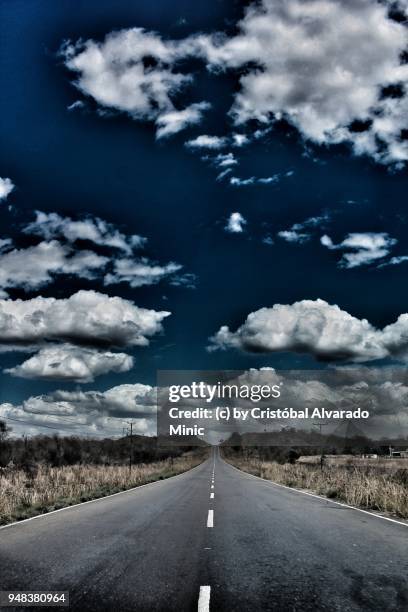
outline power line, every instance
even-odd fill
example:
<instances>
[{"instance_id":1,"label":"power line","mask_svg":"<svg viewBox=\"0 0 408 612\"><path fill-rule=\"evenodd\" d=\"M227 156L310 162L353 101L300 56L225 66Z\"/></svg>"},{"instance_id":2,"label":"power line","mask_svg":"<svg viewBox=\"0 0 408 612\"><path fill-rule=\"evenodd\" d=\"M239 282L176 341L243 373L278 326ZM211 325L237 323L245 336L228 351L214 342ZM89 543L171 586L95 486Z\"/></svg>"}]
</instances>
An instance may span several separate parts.
<instances>
[{"instance_id":1,"label":"power line","mask_svg":"<svg viewBox=\"0 0 408 612\"><path fill-rule=\"evenodd\" d=\"M25 424L36 427L42 428L53 429L51 430L61 431L61 430L70 432L75 434L75 430L68 429L61 427L56 427L48 425L42 424L42 425L37 423L23 420L5 416L1 415L0 420L3 419L11 421ZM91 433L85 435L88 435L107 437L107 434L99 433ZM116 435L120 435L119 433L115 434Z\"/></svg>"},{"instance_id":2,"label":"power line","mask_svg":"<svg viewBox=\"0 0 408 612\"><path fill-rule=\"evenodd\" d=\"M73 423L76 424L75 421L69 420L67 419L77 419L77 417L82 415L70 414L61 415L57 414L53 414L52 416L54 416L58 418L58 420L64 423L71 424ZM8 418L6 417L2 417L0 414L0 418ZM44 413L45 415L48 413ZM85 425L87 424L82 423Z\"/></svg>"}]
</instances>

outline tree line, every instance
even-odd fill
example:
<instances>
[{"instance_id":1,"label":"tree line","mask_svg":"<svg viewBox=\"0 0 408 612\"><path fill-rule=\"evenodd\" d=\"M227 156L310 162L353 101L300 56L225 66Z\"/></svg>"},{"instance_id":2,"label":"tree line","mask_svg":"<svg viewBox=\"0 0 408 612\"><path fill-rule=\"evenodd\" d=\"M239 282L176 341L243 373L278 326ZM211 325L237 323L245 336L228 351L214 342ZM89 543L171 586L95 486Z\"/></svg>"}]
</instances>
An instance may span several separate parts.
<instances>
[{"instance_id":1,"label":"tree line","mask_svg":"<svg viewBox=\"0 0 408 612\"><path fill-rule=\"evenodd\" d=\"M157 444L157 438L133 435L131 439L128 435L118 439L113 439L108 437L100 439L75 436L43 435L38 435L31 437L10 437L11 430L5 422L0 420L0 467L14 466L18 468L30 470L30 466L42 463L54 467L79 464L108 465L125 465L131 458L132 463L149 463L172 457L176 457L187 451L192 450L193 447L182 447L160 448Z\"/></svg>"}]
</instances>

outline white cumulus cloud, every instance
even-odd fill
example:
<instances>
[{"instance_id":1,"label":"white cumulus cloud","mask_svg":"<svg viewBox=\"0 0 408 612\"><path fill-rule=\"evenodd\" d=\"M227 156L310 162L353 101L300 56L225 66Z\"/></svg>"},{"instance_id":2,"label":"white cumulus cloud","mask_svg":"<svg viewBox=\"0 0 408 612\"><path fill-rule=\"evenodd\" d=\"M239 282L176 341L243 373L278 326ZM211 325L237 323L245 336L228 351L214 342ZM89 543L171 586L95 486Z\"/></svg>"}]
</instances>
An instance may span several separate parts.
<instances>
[{"instance_id":1,"label":"white cumulus cloud","mask_svg":"<svg viewBox=\"0 0 408 612\"><path fill-rule=\"evenodd\" d=\"M319 299L317 300L303 300L290 305L276 304L270 308L263 308L249 314L245 322L235 331L231 331L228 326L223 326L210 340L209 350L234 348L255 353L263 353L289 351L300 353L309 353L318 359L327 361L342 360L361 362L389 357L404 360L408 359L408 313L401 314L396 322L378 330L365 319L358 319L336 306Z\"/></svg>"},{"instance_id":2,"label":"white cumulus cloud","mask_svg":"<svg viewBox=\"0 0 408 612\"><path fill-rule=\"evenodd\" d=\"M353 2L341 0L289 0L285 3L263 0L248 8L237 35L217 42L216 38L199 37L203 53L210 65L226 69L236 69L251 63L255 68L246 70L240 80L241 90L237 93L231 111L237 123L242 124L254 118L265 124L274 119L285 119L295 126L306 139L321 144L350 142L357 154L368 154L382 162L399 162L408 160L408 143L401 138L401 131L407 128L408 112L408 97L404 87L400 97L383 97L382 92L387 86L406 84L408 79L408 66L402 63L400 58L408 43L408 34L405 25L389 18L387 3L370 0L357 0ZM353 130L355 121L366 122L367 130Z\"/></svg>"},{"instance_id":3,"label":"white cumulus cloud","mask_svg":"<svg viewBox=\"0 0 408 612\"><path fill-rule=\"evenodd\" d=\"M123 420L130 417L134 424L133 430L135 434L146 435L154 435L156 428L156 399L154 389L147 385L136 383L115 386L105 391L71 391L59 390L52 393L31 397L19 404L4 403L0 405L0 418L11 418L13 425L13 434L18 435L24 432L28 432L33 435L47 432L49 427L59 430L61 434L121 436L123 432Z\"/></svg>"},{"instance_id":4,"label":"white cumulus cloud","mask_svg":"<svg viewBox=\"0 0 408 612\"><path fill-rule=\"evenodd\" d=\"M26 248L14 248L11 238L0 239L0 295L5 296L5 288L20 288L28 292L46 286L62 275L70 275L108 285L125 282L132 288L155 284L167 278L175 285L176 273L182 269L183 265L173 262L160 264L147 257L135 258L134 250L143 248L147 239L137 234L127 235L121 232L113 225L99 218L87 218L80 220L74 220L69 217L63 217L56 213L46 213L37 211L35 220L23 226L24 233L45 238L42 242ZM105 256L92 250L79 248L78 241L86 241L109 250ZM192 285L179 279L178 285ZM195 276L191 273L187 273L190 280Z\"/></svg>"},{"instance_id":5,"label":"white cumulus cloud","mask_svg":"<svg viewBox=\"0 0 408 612\"><path fill-rule=\"evenodd\" d=\"M0 288L11 288L20 287L27 291L39 288L51 282L56 275L73 275L81 278L92 279L105 267L109 260L91 251L83 251L73 252L69 247L62 245L57 241L42 242L37 245L23 249L13 249L0 254Z\"/></svg>"},{"instance_id":6,"label":"white cumulus cloud","mask_svg":"<svg viewBox=\"0 0 408 612\"><path fill-rule=\"evenodd\" d=\"M180 48L180 42L162 40L157 34L145 31L141 27L109 33L103 42L88 41L75 44L67 43L61 50L68 68L77 74L76 87L85 94L91 97L105 109L113 109L128 113L133 119L155 121L157 126L157 137L162 138L175 134L188 126L201 123L203 112L211 107L208 102L193 103L181 110L176 108L174 101L176 96L192 79L192 75L177 71L176 64L184 55Z\"/></svg>"},{"instance_id":7,"label":"white cumulus cloud","mask_svg":"<svg viewBox=\"0 0 408 612\"><path fill-rule=\"evenodd\" d=\"M13 368L6 369L5 372L14 376L29 379L60 380L82 382L92 382L95 377L111 372L120 373L130 370L133 366L133 358L125 353L117 353L67 345L45 347L21 364Z\"/></svg>"},{"instance_id":8,"label":"white cumulus cloud","mask_svg":"<svg viewBox=\"0 0 408 612\"><path fill-rule=\"evenodd\" d=\"M127 371L133 367L133 358L127 354L108 350L120 347L148 346L151 337L162 331L162 321L172 313L165 311L156 311L138 307L130 301L117 297L112 297L92 291L80 291L65 299L36 297L28 300L0 299L0 351L30 351L34 354L20 364L5 371L9 374L23 378L71 380L81 382L90 382L96 377L110 372L119 373Z\"/></svg>"},{"instance_id":9,"label":"white cumulus cloud","mask_svg":"<svg viewBox=\"0 0 408 612\"><path fill-rule=\"evenodd\" d=\"M67 67L78 74L76 84L79 89L92 97L103 106L122 110L137 118L156 118L158 111L173 109L171 97L191 78L181 73L173 72L172 67L178 56L176 45L170 42L165 42L156 34L147 32L140 27L109 33L103 42L99 43L91 40L81 43L65 45L62 51L65 57Z\"/></svg>"},{"instance_id":10,"label":"white cumulus cloud","mask_svg":"<svg viewBox=\"0 0 408 612\"><path fill-rule=\"evenodd\" d=\"M304 139L319 144L349 143L356 154L366 154L383 163L404 164L408 158L408 142L404 135L408 125L408 65L401 59L407 47L408 35L406 24L391 17L389 10L393 3L377 0L289 0L280 3L273 0L260 0L249 5L243 18L236 25L236 33L194 34L184 39L166 40L155 33L136 28L110 33L102 43L89 40L84 43L66 45L63 50L66 66L77 74L76 86L102 106L129 113L134 118L156 121L159 116L176 110L174 101L182 88L193 83L192 75L181 71L183 60L197 58L219 79L226 70L239 74L239 84L230 113L235 123L233 138L237 147L246 144L248 136L235 131L237 126L248 125L255 119L267 130L274 121L284 119L297 129ZM406 2L398 4L402 12L407 12ZM254 130L253 137L262 130Z\"/></svg>"},{"instance_id":11,"label":"white cumulus cloud","mask_svg":"<svg viewBox=\"0 0 408 612\"><path fill-rule=\"evenodd\" d=\"M82 290L64 299L38 297L25 300L0 299L0 344L33 346L56 341L96 347L101 346L148 346L150 337L162 331L162 321L172 313L141 308L130 301L119 297L112 297L93 291Z\"/></svg>"}]
</instances>

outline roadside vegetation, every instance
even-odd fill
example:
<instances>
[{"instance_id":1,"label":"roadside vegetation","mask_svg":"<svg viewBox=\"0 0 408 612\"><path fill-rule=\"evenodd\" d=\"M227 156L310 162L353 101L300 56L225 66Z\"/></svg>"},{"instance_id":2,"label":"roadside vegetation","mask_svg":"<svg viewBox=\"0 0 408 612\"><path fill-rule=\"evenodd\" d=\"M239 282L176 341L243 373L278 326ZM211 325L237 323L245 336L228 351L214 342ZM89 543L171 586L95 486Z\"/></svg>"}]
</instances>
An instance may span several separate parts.
<instances>
[{"instance_id":1,"label":"roadside vegetation","mask_svg":"<svg viewBox=\"0 0 408 612\"><path fill-rule=\"evenodd\" d=\"M350 505L393 515L408 520L408 459L389 460L385 458L369 460L351 456L329 457L325 459L322 468L320 464L320 457L289 457L286 463L270 460L264 460L259 457L255 457L243 452L233 452L229 449L224 449L225 459L239 469L283 485L309 491Z\"/></svg>"},{"instance_id":2,"label":"roadside vegetation","mask_svg":"<svg viewBox=\"0 0 408 612\"><path fill-rule=\"evenodd\" d=\"M103 466L97 465L77 465L53 467L43 464L38 465L35 470L29 471L12 467L0 468L0 524L5 524L41 514L78 503L105 496L182 473L201 463L207 456L205 451L187 453L182 456L145 464L132 465L131 471L126 465Z\"/></svg>"},{"instance_id":3,"label":"roadside vegetation","mask_svg":"<svg viewBox=\"0 0 408 612\"><path fill-rule=\"evenodd\" d=\"M100 439L83 438L76 436L56 436L12 437L10 428L0 419L0 525L28 518L54 510L105 496L182 473L198 465L208 457L208 448L194 444L195 440L191 440L192 445L180 447L172 445L167 448L158 445L156 437L132 436L127 435L117 439L106 438Z\"/></svg>"}]
</instances>

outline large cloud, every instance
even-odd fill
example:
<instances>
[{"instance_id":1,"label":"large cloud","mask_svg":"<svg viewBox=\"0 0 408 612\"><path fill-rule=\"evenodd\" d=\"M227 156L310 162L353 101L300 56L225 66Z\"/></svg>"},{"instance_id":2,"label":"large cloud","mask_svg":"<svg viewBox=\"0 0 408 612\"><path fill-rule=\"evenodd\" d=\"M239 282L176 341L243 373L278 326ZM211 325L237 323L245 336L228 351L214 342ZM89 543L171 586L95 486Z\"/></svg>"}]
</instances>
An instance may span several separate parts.
<instances>
[{"instance_id":1,"label":"large cloud","mask_svg":"<svg viewBox=\"0 0 408 612\"><path fill-rule=\"evenodd\" d=\"M235 95L231 113L236 124L245 124L254 119L264 124L283 118L296 127L304 138L319 144L351 143L356 154L367 154L384 163L405 162L408 158L408 144L404 135L408 125L408 99L407 95L408 65L401 60L407 46L408 34L404 23L390 17L388 11L392 3L372 0L291 0L281 3L270 0L264 0L249 6L244 17L237 25L237 33L230 36L221 33L195 35L179 40L165 40L156 34L137 28L110 33L102 44L91 40L83 44L65 46L64 52L67 66L78 75L76 84L86 94L93 97L99 104L129 113L135 118L155 120L174 111L174 100L182 86L192 81L192 77L178 69L181 60L190 57L201 58L208 68L218 73L223 70L236 71L240 76L240 88ZM406 10L405 4L400 4L400 10Z\"/></svg>"},{"instance_id":2,"label":"large cloud","mask_svg":"<svg viewBox=\"0 0 408 612\"><path fill-rule=\"evenodd\" d=\"M155 284L167 278L171 284L186 284L177 272L181 271L182 265L174 262L160 264L147 257L136 257L133 250L143 248L147 239L137 234L129 235L123 234L113 225L99 218L88 217L79 221L53 213L44 213L37 210L35 220L23 226L22 230L26 234L39 236L45 240L35 245L19 249L14 247L11 239L0 239L0 296L6 296L5 289L20 288L28 292L40 288L53 282L57 276L66 275L102 282L106 285L125 282L133 288ZM90 249L79 248L78 242L85 241L104 248L104 256Z\"/></svg>"},{"instance_id":3,"label":"large cloud","mask_svg":"<svg viewBox=\"0 0 408 612\"><path fill-rule=\"evenodd\" d=\"M133 358L125 353L117 353L67 345L46 347L44 348L21 364L13 368L8 369L4 371L14 376L28 379L61 380L81 382L92 382L95 377L111 372L120 373L130 370L133 366Z\"/></svg>"},{"instance_id":4,"label":"large cloud","mask_svg":"<svg viewBox=\"0 0 408 612\"><path fill-rule=\"evenodd\" d=\"M249 314L245 322L235 331L231 331L228 326L223 326L211 339L210 350L234 348L255 353L268 353L286 351L311 354L317 359L326 361L343 360L362 362L389 357L406 360L408 356L408 314L401 314L397 321L381 330L377 329L364 319L359 319L342 310L336 305L331 305L321 299L316 300L305 300L289 305L276 304L271 308L264 308Z\"/></svg>"},{"instance_id":5,"label":"large cloud","mask_svg":"<svg viewBox=\"0 0 408 612\"><path fill-rule=\"evenodd\" d=\"M58 402L66 402L75 407L86 411L95 410L115 416L124 416L131 415L139 417L147 417L156 415L156 407L157 403L156 392L154 388L148 385L138 383L136 384L125 384L114 387L104 392L94 391L68 391L60 390L46 397L51 403Z\"/></svg>"},{"instance_id":6,"label":"large cloud","mask_svg":"<svg viewBox=\"0 0 408 612\"><path fill-rule=\"evenodd\" d=\"M386 4L372 0L289 0L281 4L271 0L264 0L249 7L244 19L239 23L239 34L218 44L205 37L199 38L208 62L213 66L232 69L252 65L240 79L241 91L237 94L231 111L237 123L243 123L254 118L266 124L272 118L286 118L305 138L320 144L326 143L351 142L356 153L367 153L382 161L406 161L408 157L408 141L401 139L401 133L408 125L408 94L401 85L408 81L408 66L400 61L408 42L408 35L405 25L389 18ZM356 121L366 122L367 131L360 122L357 126Z\"/></svg>"},{"instance_id":7,"label":"large cloud","mask_svg":"<svg viewBox=\"0 0 408 612\"><path fill-rule=\"evenodd\" d=\"M59 391L46 395L34 396L29 398L19 405L15 405L8 403L0 404L0 417L8 418L13 427L13 433L17 435L22 432L33 434L49 432L49 427L59 430L61 434L82 435L103 435L107 436L122 435L124 420L131 418L134 424L134 433L149 435L155 434L156 417L156 402L154 389L148 385L138 384L127 384L113 387L104 392L98 391Z\"/></svg>"},{"instance_id":8,"label":"large cloud","mask_svg":"<svg viewBox=\"0 0 408 612\"><path fill-rule=\"evenodd\" d=\"M84 383L92 381L95 377L111 372L118 373L125 372L133 367L133 358L125 353L108 350L124 347L147 346L151 337L162 331L162 321L171 313L140 308L129 301L118 297L112 297L92 291L80 291L66 299L47 298L39 297L28 300L20 300L0 299L0 350L24 350L36 353L19 365L5 370L8 374L29 379L70 380Z\"/></svg>"},{"instance_id":9,"label":"large cloud","mask_svg":"<svg viewBox=\"0 0 408 612\"><path fill-rule=\"evenodd\" d=\"M122 347L127 346L148 346L150 337L162 331L162 321L171 313L140 308L129 301L118 297L112 297L93 291L82 290L65 299L48 298L38 297L26 300L0 300L0 343L4 345L40 345L46 342L63 341L88 346Z\"/></svg>"},{"instance_id":10,"label":"large cloud","mask_svg":"<svg viewBox=\"0 0 408 612\"><path fill-rule=\"evenodd\" d=\"M100 105L125 112L136 119L158 121L158 137L167 136L201 120L202 112L210 106L204 102L197 103L179 111L175 106L173 101L176 94L191 80L191 76L175 70L175 64L180 57L178 42L164 41L156 34L148 32L139 27L109 34L101 44L90 40L84 43L66 45L63 50L67 67L78 74L76 85L81 91L95 99Z\"/></svg>"}]
</instances>

